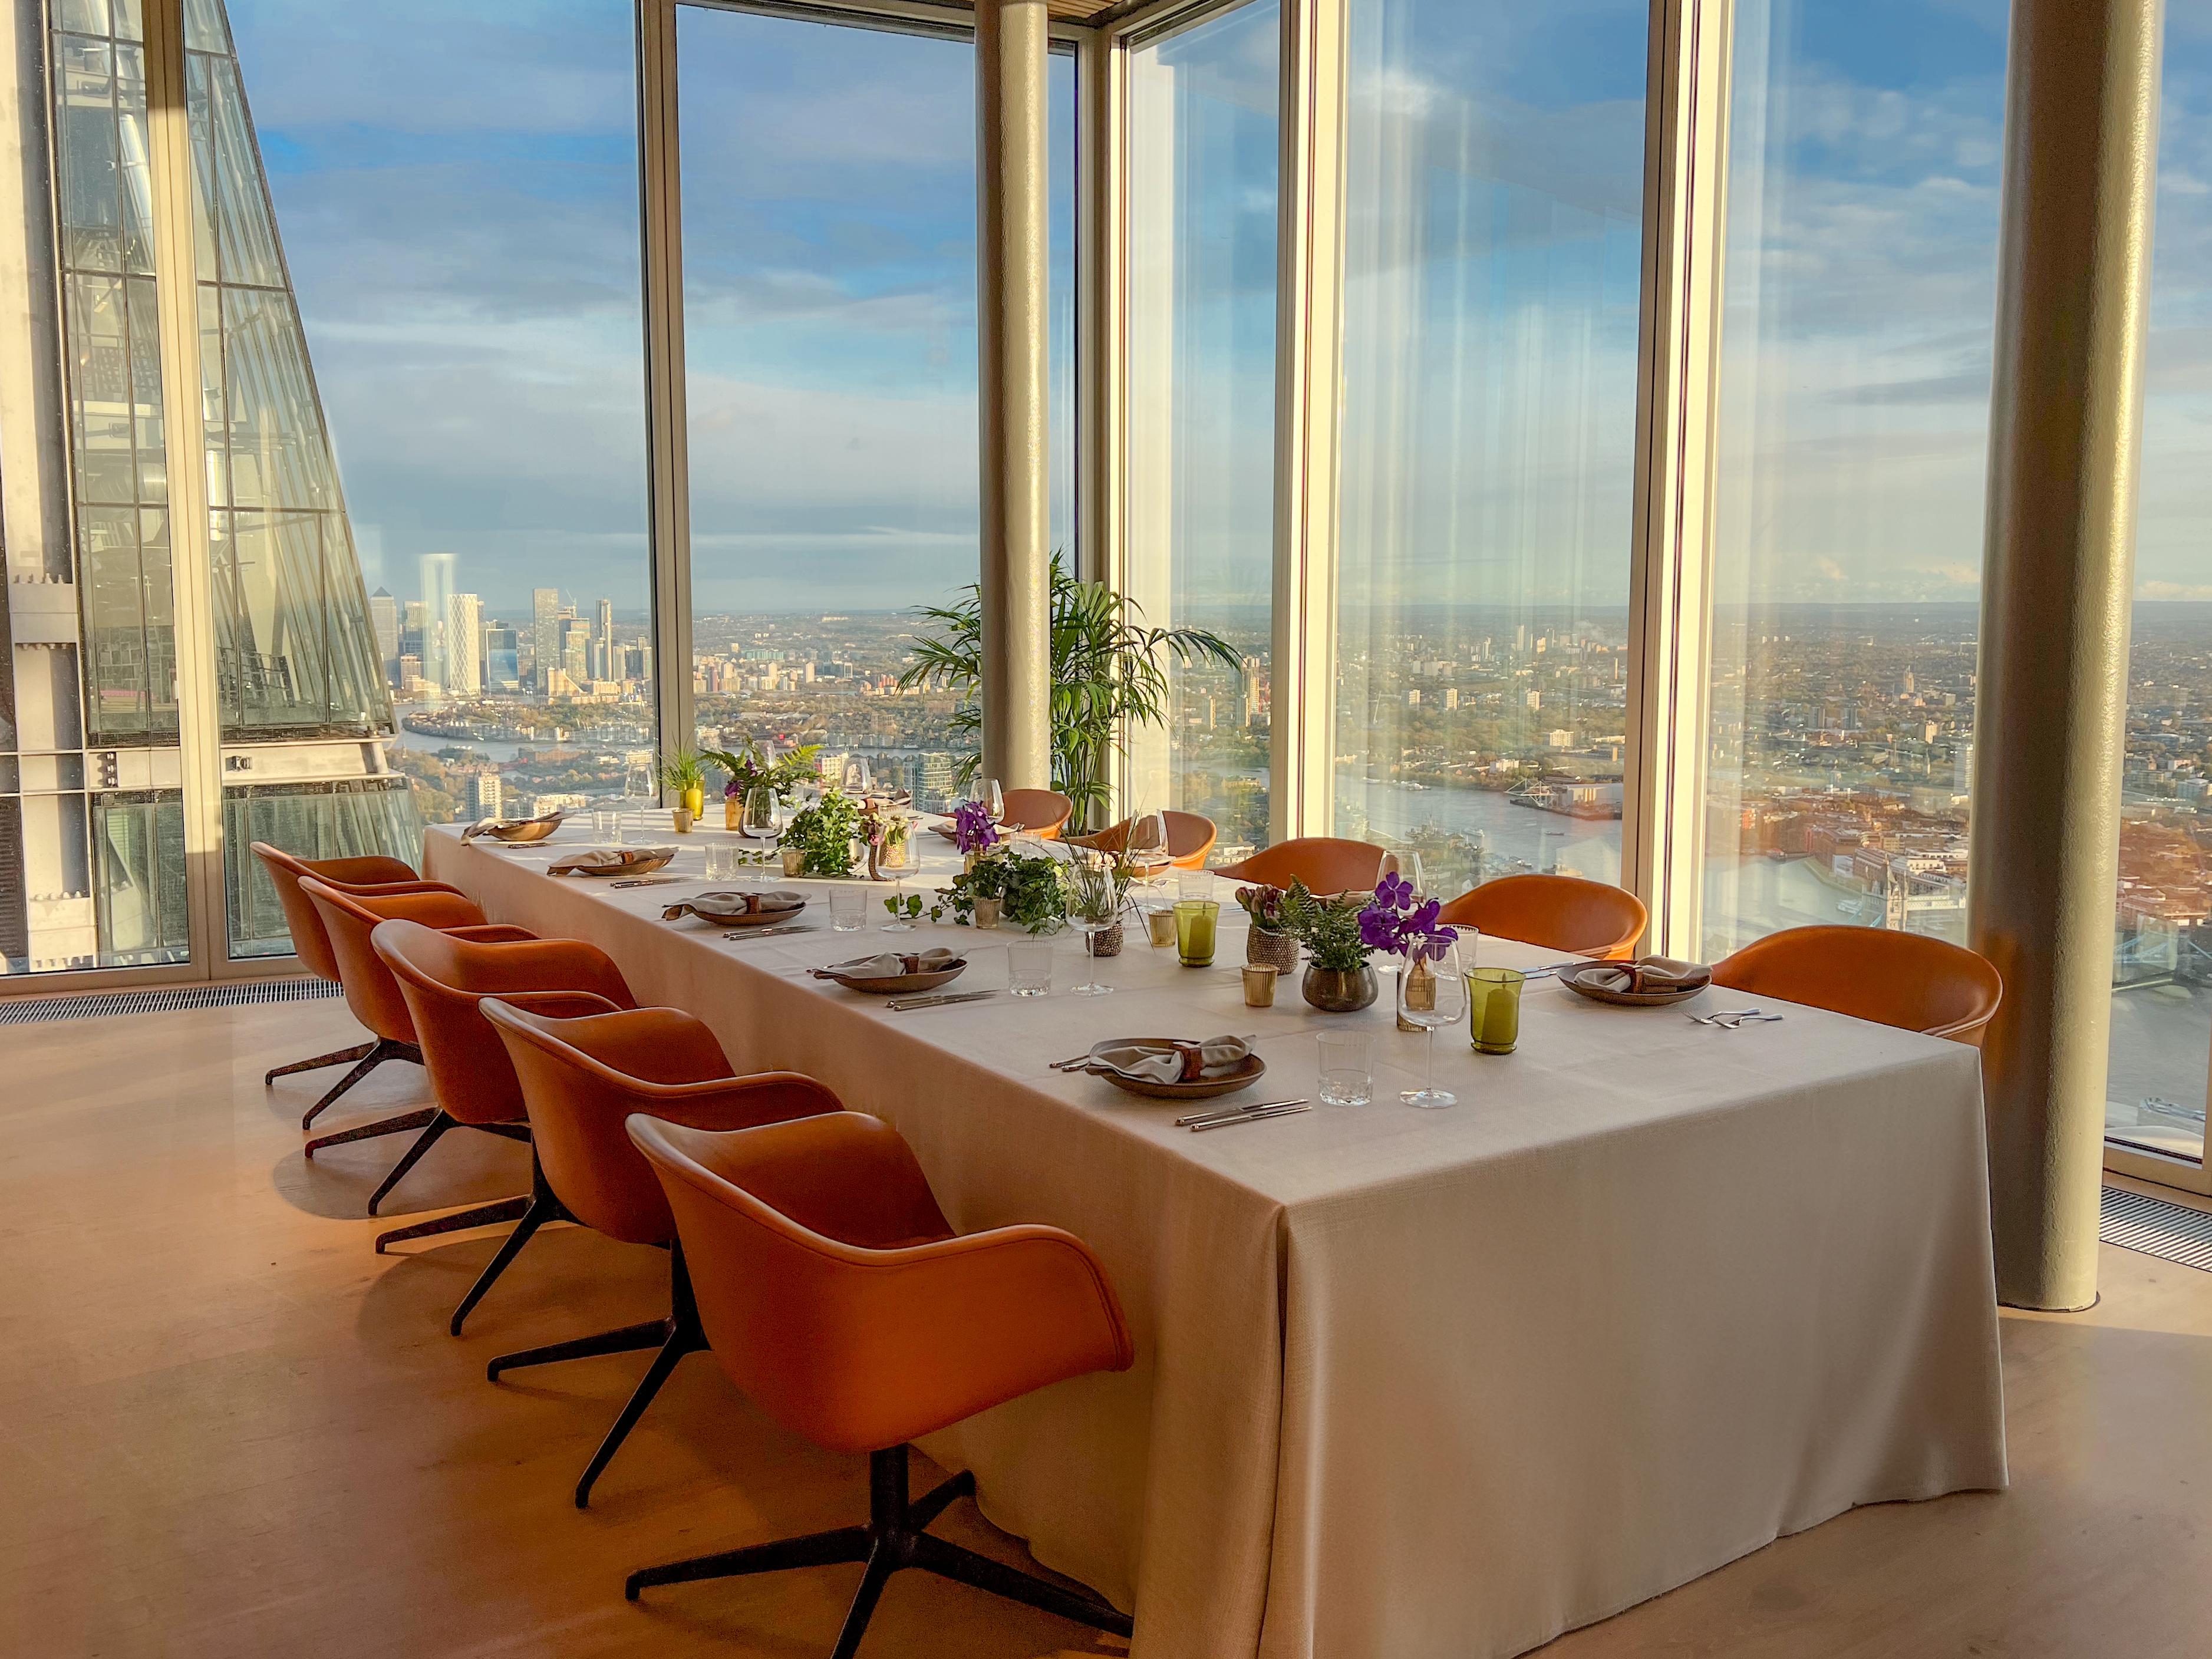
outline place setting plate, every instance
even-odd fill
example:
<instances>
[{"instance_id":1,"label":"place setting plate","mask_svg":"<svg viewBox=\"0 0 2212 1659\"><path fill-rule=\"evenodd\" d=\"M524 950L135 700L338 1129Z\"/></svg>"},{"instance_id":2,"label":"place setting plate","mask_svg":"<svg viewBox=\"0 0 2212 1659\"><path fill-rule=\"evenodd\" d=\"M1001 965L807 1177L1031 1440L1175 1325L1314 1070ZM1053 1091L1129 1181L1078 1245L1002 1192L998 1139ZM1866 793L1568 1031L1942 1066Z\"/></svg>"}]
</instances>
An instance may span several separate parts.
<instances>
[{"instance_id":1,"label":"place setting plate","mask_svg":"<svg viewBox=\"0 0 2212 1659\"><path fill-rule=\"evenodd\" d=\"M807 907L805 895L791 890L709 890L665 908L661 919L673 922L690 915L719 927L763 927L788 923Z\"/></svg>"},{"instance_id":2,"label":"place setting plate","mask_svg":"<svg viewBox=\"0 0 2212 1659\"><path fill-rule=\"evenodd\" d=\"M895 996L930 992L952 981L966 970L967 958L939 950L922 952L891 952L810 970L814 978L835 982L853 990L872 995ZM897 973L879 972L889 957L896 956L908 967Z\"/></svg>"},{"instance_id":3,"label":"place setting plate","mask_svg":"<svg viewBox=\"0 0 2212 1659\"><path fill-rule=\"evenodd\" d=\"M482 837L488 838L509 845L522 845L542 842L555 833L563 821L564 814L556 813L539 817L520 820L483 820L466 826L461 834L464 842Z\"/></svg>"},{"instance_id":4,"label":"place setting plate","mask_svg":"<svg viewBox=\"0 0 2212 1659\"><path fill-rule=\"evenodd\" d=\"M613 848L582 852L552 862L546 870L549 876L575 875L596 878L639 877L661 870L673 860L678 849L672 847L656 848Z\"/></svg>"},{"instance_id":5,"label":"place setting plate","mask_svg":"<svg viewBox=\"0 0 2212 1659\"><path fill-rule=\"evenodd\" d=\"M1707 966L1652 956L1630 963L1613 961L1580 962L1559 967L1554 974L1559 983L1583 998L1603 1004L1622 1006L1664 1006L1680 1003L1702 993L1711 985L1711 969Z\"/></svg>"},{"instance_id":6,"label":"place setting plate","mask_svg":"<svg viewBox=\"0 0 2212 1659\"><path fill-rule=\"evenodd\" d=\"M1207 1045L1166 1036L1130 1036L1103 1040L1081 1056L1055 1064L1054 1070L1089 1073L1129 1093L1149 1098L1174 1101L1206 1100L1249 1087L1267 1073L1264 1061L1238 1038L1209 1039ZM1243 1052L1226 1065L1207 1066L1196 1075L1174 1080L1132 1073L1109 1061L1104 1056L1134 1054L1158 1060L1176 1060L1187 1072L1190 1069L1189 1055L1212 1043L1232 1043Z\"/></svg>"}]
</instances>

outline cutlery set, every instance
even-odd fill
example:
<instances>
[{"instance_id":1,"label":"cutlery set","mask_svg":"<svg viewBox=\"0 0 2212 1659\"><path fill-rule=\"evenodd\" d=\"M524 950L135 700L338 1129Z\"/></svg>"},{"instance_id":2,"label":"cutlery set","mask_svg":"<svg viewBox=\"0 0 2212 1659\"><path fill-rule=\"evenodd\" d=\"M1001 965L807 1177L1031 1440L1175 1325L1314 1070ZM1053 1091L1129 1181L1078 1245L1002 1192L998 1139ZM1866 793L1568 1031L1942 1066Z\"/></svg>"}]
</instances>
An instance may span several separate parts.
<instances>
[{"instance_id":1,"label":"cutlery set","mask_svg":"<svg viewBox=\"0 0 2212 1659\"><path fill-rule=\"evenodd\" d=\"M1717 1011L1705 1014L1686 1016L1691 1023L1731 1030L1740 1029L1744 1024L1760 1023L1780 1023L1785 1017L1755 1008L1735 1011Z\"/></svg>"},{"instance_id":2,"label":"cutlery set","mask_svg":"<svg viewBox=\"0 0 2212 1659\"><path fill-rule=\"evenodd\" d=\"M821 931L817 926L805 924L791 924L749 928L722 933L719 937L726 941L769 938Z\"/></svg>"},{"instance_id":3,"label":"cutlery set","mask_svg":"<svg viewBox=\"0 0 2212 1659\"><path fill-rule=\"evenodd\" d=\"M696 880L699 878L679 876L648 876L613 880L606 884L611 889L617 890Z\"/></svg>"},{"instance_id":4,"label":"cutlery set","mask_svg":"<svg viewBox=\"0 0 2212 1659\"><path fill-rule=\"evenodd\" d=\"M885 1006L892 1011L905 1011L983 1000L999 996L1001 993L994 988L955 994L936 994L925 996L890 1000Z\"/></svg>"},{"instance_id":5,"label":"cutlery set","mask_svg":"<svg viewBox=\"0 0 2212 1659\"><path fill-rule=\"evenodd\" d=\"M1176 1120L1176 1125L1197 1133L1237 1124L1261 1121L1302 1113L1312 1109L1308 1097L1279 1101L1251 1103L1241 1106L1190 1115Z\"/></svg>"}]
</instances>

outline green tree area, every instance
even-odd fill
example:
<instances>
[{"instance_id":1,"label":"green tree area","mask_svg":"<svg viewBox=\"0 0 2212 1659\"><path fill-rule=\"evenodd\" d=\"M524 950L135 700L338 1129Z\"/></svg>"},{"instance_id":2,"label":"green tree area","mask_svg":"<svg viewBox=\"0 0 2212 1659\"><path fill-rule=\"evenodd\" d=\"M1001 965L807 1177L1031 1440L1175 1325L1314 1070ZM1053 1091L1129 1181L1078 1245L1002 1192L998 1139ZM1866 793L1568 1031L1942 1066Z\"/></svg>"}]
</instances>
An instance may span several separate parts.
<instances>
[{"instance_id":1,"label":"green tree area","mask_svg":"<svg viewBox=\"0 0 2212 1659\"><path fill-rule=\"evenodd\" d=\"M417 809L425 823L452 823L463 817L466 792L465 774L447 764L441 758L394 744L387 751L395 771L408 777Z\"/></svg>"}]
</instances>

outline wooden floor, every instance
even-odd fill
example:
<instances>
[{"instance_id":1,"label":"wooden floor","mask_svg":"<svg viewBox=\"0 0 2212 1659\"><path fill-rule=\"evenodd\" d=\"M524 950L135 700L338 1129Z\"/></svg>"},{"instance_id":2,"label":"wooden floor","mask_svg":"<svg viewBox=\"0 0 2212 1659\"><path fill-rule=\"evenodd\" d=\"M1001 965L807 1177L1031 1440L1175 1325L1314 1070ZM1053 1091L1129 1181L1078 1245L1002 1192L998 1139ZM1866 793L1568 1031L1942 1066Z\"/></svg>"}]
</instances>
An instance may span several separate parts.
<instances>
[{"instance_id":1,"label":"wooden floor","mask_svg":"<svg viewBox=\"0 0 2212 1659\"><path fill-rule=\"evenodd\" d=\"M817 1656L828 1652L858 1569L827 1569L672 1590L625 1605L620 1579L629 1567L863 1518L866 1470L775 1429L729 1389L706 1355L689 1359L580 1514L568 1498L576 1473L641 1369L640 1356L580 1362L488 1384L481 1365L493 1353L654 1316L665 1292L661 1258L570 1228L544 1235L455 1341L444 1320L496 1242L480 1233L380 1259L360 1206L400 1146L387 1139L301 1159L297 1120L321 1079L260 1085L268 1065L358 1039L340 1005L319 1002L0 1028L0 1655L485 1659L497 1655ZM2212 1275L2107 1248L2102 1304L2087 1316L2005 1319L2012 1491L1856 1511L1546 1649L1547 1659L1652 1656L2203 1656L2212 1652ZM989 1659L1117 1652L1121 1644L911 1573L892 1582L863 1653L882 1659ZM472 1135L447 1140L396 1195L399 1210L487 1200L526 1183L522 1150ZM342 1124L417 1103L420 1073L398 1065L331 1115ZM1027 1558L962 1503L939 1529L1009 1561Z\"/></svg>"}]
</instances>

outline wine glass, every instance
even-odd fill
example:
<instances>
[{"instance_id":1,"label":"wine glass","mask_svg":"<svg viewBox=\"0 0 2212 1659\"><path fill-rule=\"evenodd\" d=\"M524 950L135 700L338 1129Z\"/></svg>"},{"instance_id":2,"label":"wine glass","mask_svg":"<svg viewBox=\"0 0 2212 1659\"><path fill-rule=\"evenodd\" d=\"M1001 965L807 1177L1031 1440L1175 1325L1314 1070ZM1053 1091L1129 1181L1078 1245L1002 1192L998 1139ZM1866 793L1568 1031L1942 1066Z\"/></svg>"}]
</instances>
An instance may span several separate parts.
<instances>
[{"instance_id":1,"label":"wine glass","mask_svg":"<svg viewBox=\"0 0 2212 1659\"><path fill-rule=\"evenodd\" d=\"M777 833L775 791L767 783L757 783L744 793L739 830L742 836L750 840L771 838Z\"/></svg>"},{"instance_id":2,"label":"wine glass","mask_svg":"<svg viewBox=\"0 0 2212 1659\"><path fill-rule=\"evenodd\" d=\"M1456 945L1446 945L1441 953L1410 957L1397 978L1397 1008L1401 1023L1425 1030L1425 1079L1422 1089L1401 1091L1401 1099L1409 1105L1430 1109L1457 1104L1456 1095L1434 1087L1433 1064L1436 1030L1455 1024L1466 1012L1468 994Z\"/></svg>"},{"instance_id":3,"label":"wine glass","mask_svg":"<svg viewBox=\"0 0 2212 1659\"><path fill-rule=\"evenodd\" d=\"M856 756L848 758L843 769L842 789L846 794L856 797L866 796L872 786L872 779L870 767L864 757Z\"/></svg>"},{"instance_id":4,"label":"wine glass","mask_svg":"<svg viewBox=\"0 0 2212 1659\"><path fill-rule=\"evenodd\" d=\"M1170 863L1164 816L1153 812L1143 812L1132 818L1124 850L1129 862L1138 875L1147 885Z\"/></svg>"},{"instance_id":5,"label":"wine glass","mask_svg":"<svg viewBox=\"0 0 2212 1659\"><path fill-rule=\"evenodd\" d=\"M986 806L992 823L1003 823L1006 811L1003 790L998 779L978 777L970 781L969 792L969 800Z\"/></svg>"}]
</instances>

